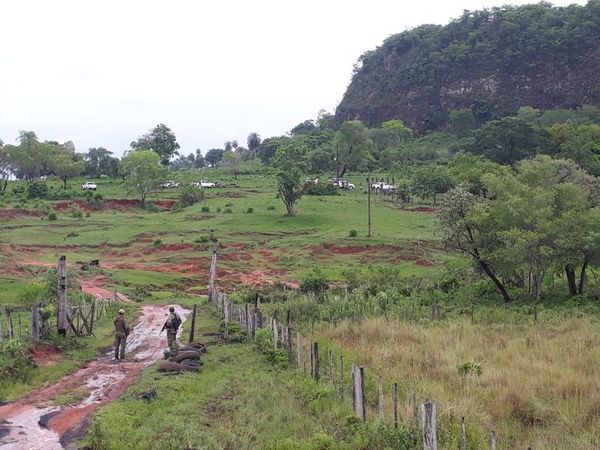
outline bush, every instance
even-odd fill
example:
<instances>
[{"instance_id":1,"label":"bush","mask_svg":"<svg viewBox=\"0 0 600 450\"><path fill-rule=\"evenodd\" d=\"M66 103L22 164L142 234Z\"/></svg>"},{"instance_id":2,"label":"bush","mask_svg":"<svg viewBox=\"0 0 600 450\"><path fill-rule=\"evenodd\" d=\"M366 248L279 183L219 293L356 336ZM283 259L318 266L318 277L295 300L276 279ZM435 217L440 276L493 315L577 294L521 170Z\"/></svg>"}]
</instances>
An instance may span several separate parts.
<instances>
[{"instance_id":1,"label":"bush","mask_svg":"<svg viewBox=\"0 0 600 450\"><path fill-rule=\"evenodd\" d=\"M314 267L312 272L308 275L302 280L300 288L302 292L309 292L317 294L321 293L327 290L329 286L328 285L326 277L318 267Z\"/></svg>"},{"instance_id":2,"label":"bush","mask_svg":"<svg viewBox=\"0 0 600 450\"><path fill-rule=\"evenodd\" d=\"M160 208L156 206L153 202L148 202L146 203L145 204L144 209L149 212L159 212L160 210Z\"/></svg>"},{"instance_id":3,"label":"bush","mask_svg":"<svg viewBox=\"0 0 600 450\"><path fill-rule=\"evenodd\" d=\"M273 205L269 205L268 207L267 205L267 210L271 211L276 209L277 208Z\"/></svg>"},{"instance_id":4,"label":"bush","mask_svg":"<svg viewBox=\"0 0 600 450\"><path fill-rule=\"evenodd\" d=\"M477 363L472 361L461 364L461 365L458 366L458 371L460 375L466 375L473 374L479 376L481 375L483 371L481 363Z\"/></svg>"},{"instance_id":5,"label":"bush","mask_svg":"<svg viewBox=\"0 0 600 450\"><path fill-rule=\"evenodd\" d=\"M233 203L231 202L229 202L225 204L225 207L233 207Z\"/></svg>"},{"instance_id":6,"label":"bush","mask_svg":"<svg viewBox=\"0 0 600 450\"><path fill-rule=\"evenodd\" d=\"M79 205L75 203L73 203L69 205L68 212L69 216L73 218L81 219L83 216L83 212Z\"/></svg>"},{"instance_id":7,"label":"bush","mask_svg":"<svg viewBox=\"0 0 600 450\"><path fill-rule=\"evenodd\" d=\"M270 363L278 367L283 368L289 366L289 359L287 353L281 349L274 349L272 341L273 337L272 328L263 328L256 330L253 343L254 350L265 355Z\"/></svg>"},{"instance_id":8,"label":"bush","mask_svg":"<svg viewBox=\"0 0 600 450\"><path fill-rule=\"evenodd\" d=\"M0 344L0 379L4 379L11 378L25 381L29 371L33 366L33 361L27 356L25 345L20 341L16 339L10 339L1 343Z\"/></svg>"},{"instance_id":9,"label":"bush","mask_svg":"<svg viewBox=\"0 0 600 450\"><path fill-rule=\"evenodd\" d=\"M233 212L232 208L225 208L223 211L224 214L229 214L233 213Z\"/></svg>"},{"instance_id":10,"label":"bush","mask_svg":"<svg viewBox=\"0 0 600 450\"><path fill-rule=\"evenodd\" d=\"M248 213L249 214L254 212L254 208L250 207L248 209L247 207L246 213Z\"/></svg>"},{"instance_id":11,"label":"bush","mask_svg":"<svg viewBox=\"0 0 600 450\"><path fill-rule=\"evenodd\" d=\"M34 181L27 186L27 195L29 199L36 198L47 198L48 194L48 188L45 182Z\"/></svg>"},{"instance_id":12,"label":"bush","mask_svg":"<svg viewBox=\"0 0 600 450\"><path fill-rule=\"evenodd\" d=\"M350 229L348 236L351 237L357 237L358 235L358 231L356 229L352 229L351 231Z\"/></svg>"},{"instance_id":13,"label":"bush","mask_svg":"<svg viewBox=\"0 0 600 450\"><path fill-rule=\"evenodd\" d=\"M331 183L306 183L303 188L303 192L305 195L324 196L335 196L340 194L337 187Z\"/></svg>"},{"instance_id":14,"label":"bush","mask_svg":"<svg viewBox=\"0 0 600 450\"><path fill-rule=\"evenodd\" d=\"M51 221L56 221L57 219L57 214L54 212L50 212L48 215L48 220Z\"/></svg>"},{"instance_id":15,"label":"bush","mask_svg":"<svg viewBox=\"0 0 600 450\"><path fill-rule=\"evenodd\" d=\"M155 240L154 238L153 244L154 246L158 246L162 244L162 239L158 238L156 238Z\"/></svg>"},{"instance_id":16,"label":"bush","mask_svg":"<svg viewBox=\"0 0 600 450\"><path fill-rule=\"evenodd\" d=\"M205 205L203 207L202 205L201 211L204 212L210 212L210 210L209 206Z\"/></svg>"},{"instance_id":17,"label":"bush","mask_svg":"<svg viewBox=\"0 0 600 450\"><path fill-rule=\"evenodd\" d=\"M221 212L221 207L217 207L216 212L219 213Z\"/></svg>"},{"instance_id":18,"label":"bush","mask_svg":"<svg viewBox=\"0 0 600 450\"><path fill-rule=\"evenodd\" d=\"M79 235L80 234L74 231L66 233L65 237L67 238L78 237Z\"/></svg>"},{"instance_id":19,"label":"bush","mask_svg":"<svg viewBox=\"0 0 600 450\"><path fill-rule=\"evenodd\" d=\"M198 238L194 240L194 243L202 244L209 243L210 241L210 237L207 235L203 235Z\"/></svg>"},{"instance_id":20,"label":"bush","mask_svg":"<svg viewBox=\"0 0 600 450\"><path fill-rule=\"evenodd\" d=\"M103 206L103 198L101 194L97 193L92 193L91 191L87 191L85 195L86 201L89 206L94 209L97 210L101 209Z\"/></svg>"},{"instance_id":21,"label":"bush","mask_svg":"<svg viewBox=\"0 0 600 450\"><path fill-rule=\"evenodd\" d=\"M189 185L182 188L179 195L179 204L183 207L187 207L191 206L204 199L204 190L199 189L192 185Z\"/></svg>"}]
</instances>

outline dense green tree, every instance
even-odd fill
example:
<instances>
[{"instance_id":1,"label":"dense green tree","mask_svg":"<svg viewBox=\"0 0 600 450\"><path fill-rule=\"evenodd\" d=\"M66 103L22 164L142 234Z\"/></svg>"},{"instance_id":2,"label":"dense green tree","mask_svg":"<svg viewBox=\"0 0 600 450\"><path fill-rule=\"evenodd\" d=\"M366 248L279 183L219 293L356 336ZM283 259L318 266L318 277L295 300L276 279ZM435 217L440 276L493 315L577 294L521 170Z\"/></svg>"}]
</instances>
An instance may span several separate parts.
<instances>
[{"instance_id":1,"label":"dense green tree","mask_svg":"<svg viewBox=\"0 0 600 450\"><path fill-rule=\"evenodd\" d=\"M259 134L255 132L253 132L248 135L247 140L247 144L249 152L250 150L251 155L251 159L255 159L257 155L257 152L260 146L261 142L261 138Z\"/></svg>"},{"instance_id":2,"label":"dense green tree","mask_svg":"<svg viewBox=\"0 0 600 450\"><path fill-rule=\"evenodd\" d=\"M286 208L287 215L291 216L295 215L295 204L301 198L303 189L303 180L306 169L306 156L307 150L305 146L293 140L291 140L278 148L273 164L277 171L276 175L278 191L278 195L282 200Z\"/></svg>"},{"instance_id":3,"label":"dense green tree","mask_svg":"<svg viewBox=\"0 0 600 450\"><path fill-rule=\"evenodd\" d=\"M461 108L461 109L450 111L449 121L450 129L459 136L466 136L473 130L477 127L477 121L471 109L467 108Z\"/></svg>"},{"instance_id":4,"label":"dense green tree","mask_svg":"<svg viewBox=\"0 0 600 450\"><path fill-rule=\"evenodd\" d=\"M286 143L290 142L290 138L286 136L282 136L278 137L272 137L264 139L258 149L258 156L263 163L264 164L270 164L275 156L279 147Z\"/></svg>"},{"instance_id":5,"label":"dense green tree","mask_svg":"<svg viewBox=\"0 0 600 450\"><path fill-rule=\"evenodd\" d=\"M525 158L541 153L553 154L555 150L550 134L545 130L533 126L524 121L513 118L505 118L487 123L475 132L473 145L469 148L471 153L478 154L498 163L512 165Z\"/></svg>"},{"instance_id":6,"label":"dense green tree","mask_svg":"<svg viewBox=\"0 0 600 450\"><path fill-rule=\"evenodd\" d=\"M487 173L496 173L501 170L501 166L478 155L466 154L461 154L456 155L449 163L449 172L453 179L455 184L464 186L472 193L476 195L486 195L482 177Z\"/></svg>"},{"instance_id":7,"label":"dense green tree","mask_svg":"<svg viewBox=\"0 0 600 450\"><path fill-rule=\"evenodd\" d=\"M222 157L221 161L223 166L229 169L235 180L237 180L237 177L242 158L242 154L239 152L235 152L231 150L225 150Z\"/></svg>"},{"instance_id":8,"label":"dense green tree","mask_svg":"<svg viewBox=\"0 0 600 450\"><path fill-rule=\"evenodd\" d=\"M336 174L338 178L343 178L348 170L355 170L365 166L369 155L373 147L373 142L369 137L368 130L361 121L345 121L341 126L335 137L336 153Z\"/></svg>"},{"instance_id":9,"label":"dense green tree","mask_svg":"<svg viewBox=\"0 0 600 450\"><path fill-rule=\"evenodd\" d=\"M155 151L160 156L161 164L167 166L172 156L175 155L180 147L173 132L166 125L161 123L156 126L149 132L130 144L131 148L135 150L142 150L149 149Z\"/></svg>"},{"instance_id":10,"label":"dense green tree","mask_svg":"<svg viewBox=\"0 0 600 450\"><path fill-rule=\"evenodd\" d=\"M63 183L63 188L66 189L68 180L82 174L85 170L85 162L82 155L75 152L74 147L68 144L64 145L52 146L54 147L52 156L49 162L51 172L59 178Z\"/></svg>"},{"instance_id":11,"label":"dense green tree","mask_svg":"<svg viewBox=\"0 0 600 450\"><path fill-rule=\"evenodd\" d=\"M113 153L102 147L89 148L85 156L86 173L91 176L98 177L102 175L112 176L116 176L115 168L118 164L118 160L112 156Z\"/></svg>"},{"instance_id":12,"label":"dense green tree","mask_svg":"<svg viewBox=\"0 0 600 450\"><path fill-rule=\"evenodd\" d=\"M556 124L550 128L549 132L559 149L559 155L561 158L570 159L574 161L593 175L600 176L600 125L580 125L570 122L566 123Z\"/></svg>"},{"instance_id":13,"label":"dense green tree","mask_svg":"<svg viewBox=\"0 0 600 450\"><path fill-rule=\"evenodd\" d=\"M453 181L448 169L444 166L440 166L430 165L417 170L414 175L411 186L411 191L416 195L422 198L430 198L433 200L433 204L436 205L437 195L444 193L453 187Z\"/></svg>"},{"instance_id":14,"label":"dense green tree","mask_svg":"<svg viewBox=\"0 0 600 450\"><path fill-rule=\"evenodd\" d=\"M204 158L209 167L218 167L223 157L224 151L223 149L210 149L206 154Z\"/></svg>"},{"instance_id":15,"label":"dense green tree","mask_svg":"<svg viewBox=\"0 0 600 450\"><path fill-rule=\"evenodd\" d=\"M139 194L141 206L144 207L146 202L147 196L159 189L159 187L166 175L166 170L162 164L161 156L153 150L137 150L129 153L121 160L120 169L123 174L127 177L127 183L130 188Z\"/></svg>"},{"instance_id":16,"label":"dense green tree","mask_svg":"<svg viewBox=\"0 0 600 450\"><path fill-rule=\"evenodd\" d=\"M316 130L317 128L313 120L307 120L297 125L290 130L290 135L295 136L302 134L307 134L312 132Z\"/></svg>"}]
</instances>

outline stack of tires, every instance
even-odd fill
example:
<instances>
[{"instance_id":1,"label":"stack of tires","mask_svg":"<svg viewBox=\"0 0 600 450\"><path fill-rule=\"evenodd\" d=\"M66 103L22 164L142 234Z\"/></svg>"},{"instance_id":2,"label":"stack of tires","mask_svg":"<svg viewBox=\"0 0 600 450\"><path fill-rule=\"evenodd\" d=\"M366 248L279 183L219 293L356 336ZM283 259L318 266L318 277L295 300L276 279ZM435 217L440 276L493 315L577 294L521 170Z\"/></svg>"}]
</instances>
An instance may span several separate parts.
<instances>
[{"instance_id":1,"label":"stack of tires","mask_svg":"<svg viewBox=\"0 0 600 450\"><path fill-rule=\"evenodd\" d=\"M206 353L206 348L204 344L196 342L192 342L178 349L177 353L170 357L168 361L161 362L159 365L158 370L162 372L178 372L187 371L198 372L202 366L201 353Z\"/></svg>"}]
</instances>

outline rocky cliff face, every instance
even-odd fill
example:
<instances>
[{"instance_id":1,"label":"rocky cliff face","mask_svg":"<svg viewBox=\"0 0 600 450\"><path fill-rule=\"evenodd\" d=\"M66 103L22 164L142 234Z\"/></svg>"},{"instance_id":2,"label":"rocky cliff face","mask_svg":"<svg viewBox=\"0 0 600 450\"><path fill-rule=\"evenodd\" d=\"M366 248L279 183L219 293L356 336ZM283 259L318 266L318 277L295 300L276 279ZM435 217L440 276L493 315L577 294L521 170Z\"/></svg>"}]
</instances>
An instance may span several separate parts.
<instances>
[{"instance_id":1,"label":"rocky cliff face","mask_svg":"<svg viewBox=\"0 0 600 450\"><path fill-rule=\"evenodd\" d=\"M530 106L544 110L558 108L573 108L588 104L600 106L600 1L592 0L585 7L577 6L558 8L545 4L501 8L467 13L446 26L424 26L389 38L377 49L362 56L349 87L336 112L337 121L360 119L371 127L396 117L411 127L422 132L444 126L452 109L470 108L478 120L483 121L512 114L521 106Z\"/></svg>"}]
</instances>

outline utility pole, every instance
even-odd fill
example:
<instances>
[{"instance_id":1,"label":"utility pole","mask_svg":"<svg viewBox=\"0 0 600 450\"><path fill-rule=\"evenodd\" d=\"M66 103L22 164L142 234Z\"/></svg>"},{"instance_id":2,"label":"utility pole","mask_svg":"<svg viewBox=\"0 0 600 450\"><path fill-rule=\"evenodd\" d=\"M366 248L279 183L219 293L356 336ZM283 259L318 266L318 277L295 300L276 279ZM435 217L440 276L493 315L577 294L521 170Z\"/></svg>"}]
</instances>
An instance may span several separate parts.
<instances>
[{"instance_id":1,"label":"utility pole","mask_svg":"<svg viewBox=\"0 0 600 450\"><path fill-rule=\"evenodd\" d=\"M370 173L367 178L367 182L368 200L368 232L367 237L371 238L371 178Z\"/></svg>"}]
</instances>

